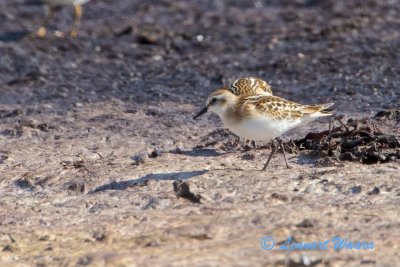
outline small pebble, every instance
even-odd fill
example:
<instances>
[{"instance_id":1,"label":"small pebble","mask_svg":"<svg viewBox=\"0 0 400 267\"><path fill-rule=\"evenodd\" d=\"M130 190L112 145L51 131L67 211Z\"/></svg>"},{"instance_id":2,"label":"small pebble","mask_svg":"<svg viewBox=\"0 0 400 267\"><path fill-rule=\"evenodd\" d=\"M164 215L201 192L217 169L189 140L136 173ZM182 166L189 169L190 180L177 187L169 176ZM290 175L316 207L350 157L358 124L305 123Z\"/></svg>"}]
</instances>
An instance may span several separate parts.
<instances>
[{"instance_id":1,"label":"small pebble","mask_svg":"<svg viewBox=\"0 0 400 267\"><path fill-rule=\"evenodd\" d=\"M362 189L361 186L355 186L351 188L351 192L352 194L356 194L361 193Z\"/></svg>"},{"instance_id":2,"label":"small pebble","mask_svg":"<svg viewBox=\"0 0 400 267\"><path fill-rule=\"evenodd\" d=\"M378 187L374 187L373 190L367 193L368 195L372 195L379 194L380 193L380 189Z\"/></svg>"},{"instance_id":3,"label":"small pebble","mask_svg":"<svg viewBox=\"0 0 400 267\"><path fill-rule=\"evenodd\" d=\"M316 186L313 184L309 184L304 190L305 193L312 193L316 191Z\"/></svg>"},{"instance_id":4,"label":"small pebble","mask_svg":"<svg viewBox=\"0 0 400 267\"><path fill-rule=\"evenodd\" d=\"M296 225L296 227L303 228L307 228L314 227L314 222L310 219L307 218L305 219L301 222Z\"/></svg>"},{"instance_id":5,"label":"small pebble","mask_svg":"<svg viewBox=\"0 0 400 267\"><path fill-rule=\"evenodd\" d=\"M147 156L150 158L155 158L159 156L161 156L162 153L161 150L157 149L155 149Z\"/></svg>"}]
</instances>

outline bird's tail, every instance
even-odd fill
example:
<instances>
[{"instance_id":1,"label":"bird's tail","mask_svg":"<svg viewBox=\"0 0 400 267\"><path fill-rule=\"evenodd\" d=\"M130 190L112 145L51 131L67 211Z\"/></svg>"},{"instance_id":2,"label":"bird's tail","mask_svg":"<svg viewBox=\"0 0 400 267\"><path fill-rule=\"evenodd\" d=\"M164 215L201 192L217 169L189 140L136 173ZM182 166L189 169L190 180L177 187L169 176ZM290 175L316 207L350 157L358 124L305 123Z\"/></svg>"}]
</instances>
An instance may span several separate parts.
<instances>
[{"instance_id":1,"label":"bird's tail","mask_svg":"<svg viewBox=\"0 0 400 267\"><path fill-rule=\"evenodd\" d=\"M330 108L335 104L333 103L325 103L327 104L313 105L309 105L302 111L306 114L307 114L311 117L316 117L331 116L332 114L331 112L335 110L334 108Z\"/></svg>"}]
</instances>

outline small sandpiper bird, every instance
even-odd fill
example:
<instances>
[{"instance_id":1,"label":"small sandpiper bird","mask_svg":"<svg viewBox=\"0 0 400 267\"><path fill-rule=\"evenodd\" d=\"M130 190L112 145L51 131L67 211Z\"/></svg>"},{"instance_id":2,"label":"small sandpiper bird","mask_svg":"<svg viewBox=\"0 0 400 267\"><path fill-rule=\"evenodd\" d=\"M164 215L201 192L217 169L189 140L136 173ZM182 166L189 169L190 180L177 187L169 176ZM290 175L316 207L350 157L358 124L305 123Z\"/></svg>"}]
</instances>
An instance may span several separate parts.
<instances>
[{"instance_id":1,"label":"small sandpiper bird","mask_svg":"<svg viewBox=\"0 0 400 267\"><path fill-rule=\"evenodd\" d=\"M225 126L237 135L246 139L258 141L272 141L272 150L270 155L262 170L266 170L271 159L276 149L274 140L277 139L279 145L282 150L287 168L290 168L286 158L285 152L282 143L278 137L291 129L314 120L320 117L333 115L326 109L330 107L334 104L332 103L317 105L304 105L286 100L277 96L257 94L259 95L246 95L238 96L226 89L219 89L209 95L205 106L194 118L195 119L210 110L216 113L222 120Z\"/></svg>"},{"instance_id":2,"label":"small sandpiper bird","mask_svg":"<svg viewBox=\"0 0 400 267\"><path fill-rule=\"evenodd\" d=\"M244 77L236 80L224 88L232 93L237 96L254 95L258 94L267 95L273 95L272 90L268 83L265 81L259 78L251 77ZM256 148L256 144L254 140L251 140L251 144L252 144L254 148ZM240 141L240 137L238 142L239 143Z\"/></svg>"},{"instance_id":3,"label":"small sandpiper bird","mask_svg":"<svg viewBox=\"0 0 400 267\"><path fill-rule=\"evenodd\" d=\"M81 18L83 13L83 10L82 5L86 3L91 0L42 0L40 1L46 4L47 4L48 8L47 16L42 26L36 31L36 35L39 37L44 37L46 34L47 30L46 28L50 21L52 20L54 11L56 8L64 6L73 5L74 7L74 20L70 34L72 38L77 36Z\"/></svg>"}]
</instances>

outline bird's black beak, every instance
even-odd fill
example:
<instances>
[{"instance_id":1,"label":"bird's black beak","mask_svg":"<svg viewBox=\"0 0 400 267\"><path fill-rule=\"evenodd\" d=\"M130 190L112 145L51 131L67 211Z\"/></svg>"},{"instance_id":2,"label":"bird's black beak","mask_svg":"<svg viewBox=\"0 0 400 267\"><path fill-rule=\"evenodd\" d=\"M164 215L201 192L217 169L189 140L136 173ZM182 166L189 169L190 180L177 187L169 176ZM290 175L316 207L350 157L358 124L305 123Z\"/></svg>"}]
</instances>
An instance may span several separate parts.
<instances>
[{"instance_id":1,"label":"bird's black beak","mask_svg":"<svg viewBox=\"0 0 400 267\"><path fill-rule=\"evenodd\" d=\"M193 117L193 119L196 119L207 112L208 110L208 106L207 106L203 108L198 114Z\"/></svg>"}]
</instances>

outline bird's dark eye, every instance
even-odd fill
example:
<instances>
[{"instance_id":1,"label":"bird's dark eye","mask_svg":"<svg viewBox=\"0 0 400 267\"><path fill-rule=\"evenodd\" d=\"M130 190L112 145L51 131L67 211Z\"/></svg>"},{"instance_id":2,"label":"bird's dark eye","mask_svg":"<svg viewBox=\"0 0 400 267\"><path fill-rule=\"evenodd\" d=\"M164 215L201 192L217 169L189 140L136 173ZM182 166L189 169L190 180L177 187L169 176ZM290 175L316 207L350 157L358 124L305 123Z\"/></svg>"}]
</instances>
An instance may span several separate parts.
<instances>
[{"instance_id":1,"label":"bird's dark eye","mask_svg":"<svg viewBox=\"0 0 400 267\"><path fill-rule=\"evenodd\" d=\"M212 98L211 103L215 103L217 100L216 98Z\"/></svg>"}]
</instances>

